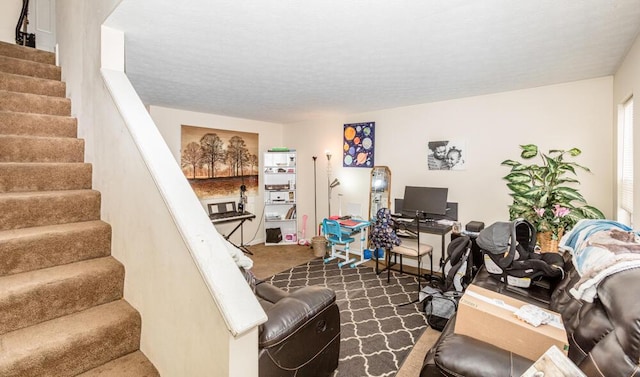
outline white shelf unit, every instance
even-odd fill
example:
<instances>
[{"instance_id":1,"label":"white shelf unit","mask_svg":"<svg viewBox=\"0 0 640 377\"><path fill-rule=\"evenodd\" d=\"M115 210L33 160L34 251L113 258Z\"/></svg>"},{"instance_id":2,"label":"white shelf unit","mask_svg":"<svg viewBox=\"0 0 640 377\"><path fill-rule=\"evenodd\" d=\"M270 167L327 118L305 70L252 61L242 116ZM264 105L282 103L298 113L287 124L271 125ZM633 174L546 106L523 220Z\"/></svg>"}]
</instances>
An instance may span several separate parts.
<instances>
[{"instance_id":1,"label":"white shelf unit","mask_svg":"<svg viewBox=\"0 0 640 377\"><path fill-rule=\"evenodd\" d=\"M265 245L297 244L298 238L298 231L296 204L296 167L297 157L295 151L279 152L264 152L263 180L264 184L264 198L265 208L264 213ZM273 232L277 233L277 230L270 231L269 229L280 229L282 240L278 243L268 239L268 233Z\"/></svg>"}]
</instances>

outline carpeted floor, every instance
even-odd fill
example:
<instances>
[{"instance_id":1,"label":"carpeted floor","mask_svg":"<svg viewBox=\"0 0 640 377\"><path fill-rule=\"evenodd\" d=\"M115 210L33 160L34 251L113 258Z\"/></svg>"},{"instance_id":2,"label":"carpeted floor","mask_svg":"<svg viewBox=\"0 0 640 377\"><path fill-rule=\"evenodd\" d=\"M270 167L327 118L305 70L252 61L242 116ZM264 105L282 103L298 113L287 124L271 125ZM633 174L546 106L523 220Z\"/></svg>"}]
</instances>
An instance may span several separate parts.
<instances>
[{"instance_id":1,"label":"carpeted floor","mask_svg":"<svg viewBox=\"0 0 640 377\"><path fill-rule=\"evenodd\" d=\"M341 333L340 356L338 368L334 376L394 376L420 336L427 326L425 317L418 304L400 305L409 302L417 297L417 282L413 276L392 273L390 282L376 274L371 267L347 268L339 268L336 260L325 264L322 259L318 258L275 275L266 281L288 291L311 285L320 285L328 287L335 291L341 319Z\"/></svg>"},{"instance_id":2,"label":"carpeted floor","mask_svg":"<svg viewBox=\"0 0 640 377\"><path fill-rule=\"evenodd\" d=\"M307 246L265 246L261 244L249 246L254 255L249 255L254 261L254 266L253 271L257 277L263 279L296 266L307 262L315 258L312 249ZM427 327L408 354L397 373L396 377L414 377L419 375L424 357L428 350L438 337L440 333ZM373 267L373 263L360 266L356 270ZM366 375L363 368L361 371L355 372L354 376ZM386 279L383 280L386 285ZM346 269L346 271L354 269Z\"/></svg>"},{"instance_id":3,"label":"carpeted floor","mask_svg":"<svg viewBox=\"0 0 640 377\"><path fill-rule=\"evenodd\" d=\"M315 258L314 256L313 249L307 246L290 245L284 246L275 245L271 246L265 246L264 244L250 245L248 248L254 255L246 255L253 260L254 264L252 271L258 279L264 279L269 277L298 265L305 263Z\"/></svg>"}]
</instances>

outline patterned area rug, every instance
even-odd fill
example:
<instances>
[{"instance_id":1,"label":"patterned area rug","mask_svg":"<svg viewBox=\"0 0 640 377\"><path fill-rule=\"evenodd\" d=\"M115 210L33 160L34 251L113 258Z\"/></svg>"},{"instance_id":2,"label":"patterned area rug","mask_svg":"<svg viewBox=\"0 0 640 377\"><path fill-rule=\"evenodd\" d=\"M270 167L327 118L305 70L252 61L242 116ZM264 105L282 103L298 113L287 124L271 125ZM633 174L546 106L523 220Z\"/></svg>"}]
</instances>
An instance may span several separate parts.
<instances>
[{"instance_id":1,"label":"patterned area rug","mask_svg":"<svg viewBox=\"0 0 640 377\"><path fill-rule=\"evenodd\" d=\"M426 319L421 309L421 304L400 305L418 298L418 290L416 277L392 273L390 283L386 282L386 272L378 276L373 268L362 266L356 268L338 267L336 260L326 264L319 258L266 279L272 284L288 291L310 285L327 286L335 291L341 318L341 337L339 365L333 376L394 376L418 339L427 326Z\"/></svg>"}]
</instances>

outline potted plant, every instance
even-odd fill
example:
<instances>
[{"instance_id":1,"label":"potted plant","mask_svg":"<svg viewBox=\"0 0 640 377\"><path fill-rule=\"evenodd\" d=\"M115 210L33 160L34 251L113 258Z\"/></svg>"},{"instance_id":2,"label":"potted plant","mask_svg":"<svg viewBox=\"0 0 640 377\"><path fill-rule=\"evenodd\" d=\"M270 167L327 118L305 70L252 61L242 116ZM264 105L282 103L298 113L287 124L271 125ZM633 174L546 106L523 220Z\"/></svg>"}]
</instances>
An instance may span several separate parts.
<instances>
[{"instance_id":1,"label":"potted plant","mask_svg":"<svg viewBox=\"0 0 640 377\"><path fill-rule=\"evenodd\" d=\"M565 161L566 157L575 157L581 154L581 150L574 148L567 150L550 150L545 154L538 151L538 147L532 144L520 145L522 151L520 155L522 159L529 160L539 156L542 164L526 164L510 159L503 161L500 165L511 166L511 172L503 178L507 181L507 186L511 191L513 202L509 207L510 219L523 218L532 223L539 234L539 243L543 251L557 251L557 244L563 233L569 230L581 219L599 219L604 218L603 213L595 207L587 205L586 201L576 188L568 186L578 184L576 169L591 172L588 168L571 161ZM552 241L551 245L543 244L547 240Z\"/></svg>"}]
</instances>

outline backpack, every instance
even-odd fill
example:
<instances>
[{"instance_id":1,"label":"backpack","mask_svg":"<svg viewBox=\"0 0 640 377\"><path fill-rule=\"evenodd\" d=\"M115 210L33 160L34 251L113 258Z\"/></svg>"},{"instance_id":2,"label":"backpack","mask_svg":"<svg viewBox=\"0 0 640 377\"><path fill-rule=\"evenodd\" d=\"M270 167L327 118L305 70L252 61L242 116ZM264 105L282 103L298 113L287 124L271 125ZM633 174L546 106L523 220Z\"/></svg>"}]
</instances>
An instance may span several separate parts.
<instances>
[{"instance_id":1,"label":"backpack","mask_svg":"<svg viewBox=\"0 0 640 377\"><path fill-rule=\"evenodd\" d=\"M397 235L394 229L395 223L391 216L391 211L387 208L380 208L376 214L375 221L371 228L369 239L372 245L377 249L379 248L392 250L393 247L401 244L401 240Z\"/></svg>"},{"instance_id":2,"label":"backpack","mask_svg":"<svg viewBox=\"0 0 640 377\"><path fill-rule=\"evenodd\" d=\"M437 288L426 286L420 290L419 298L423 303L423 307L429 326L435 330L442 331L450 318L457 312L458 302L463 292L470 283L472 279L472 265L469 260L471 249L471 239L467 236L463 236L455 239L450 242L447 248L447 255L444 266L444 280L441 285Z\"/></svg>"},{"instance_id":3,"label":"backpack","mask_svg":"<svg viewBox=\"0 0 640 377\"><path fill-rule=\"evenodd\" d=\"M564 274L564 260L560 254L554 253L546 253L540 254L535 252L536 238L536 230L531 223L523 219L517 219L510 222L497 222L484 229L480 232L476 241L483 252L485 267L491 276L509 285L524 288L529 288L532 282L546 278L553 280L562 278Z\"/></svg>"},{"instance_id":4,"label":"backpack","mask_svg":"<svg viewBox=\"0 0 640 377\"><path fill-rule=\"evenodd\" d=\"M438 331L442 331L451 317L457 312L458 302L463 292L453 291L443 292L439 289L427 286L422 289L420 293L426 295L423 300L423 310L426 316L427 322L431 328Z\"/></svg>"}]
</instances>

